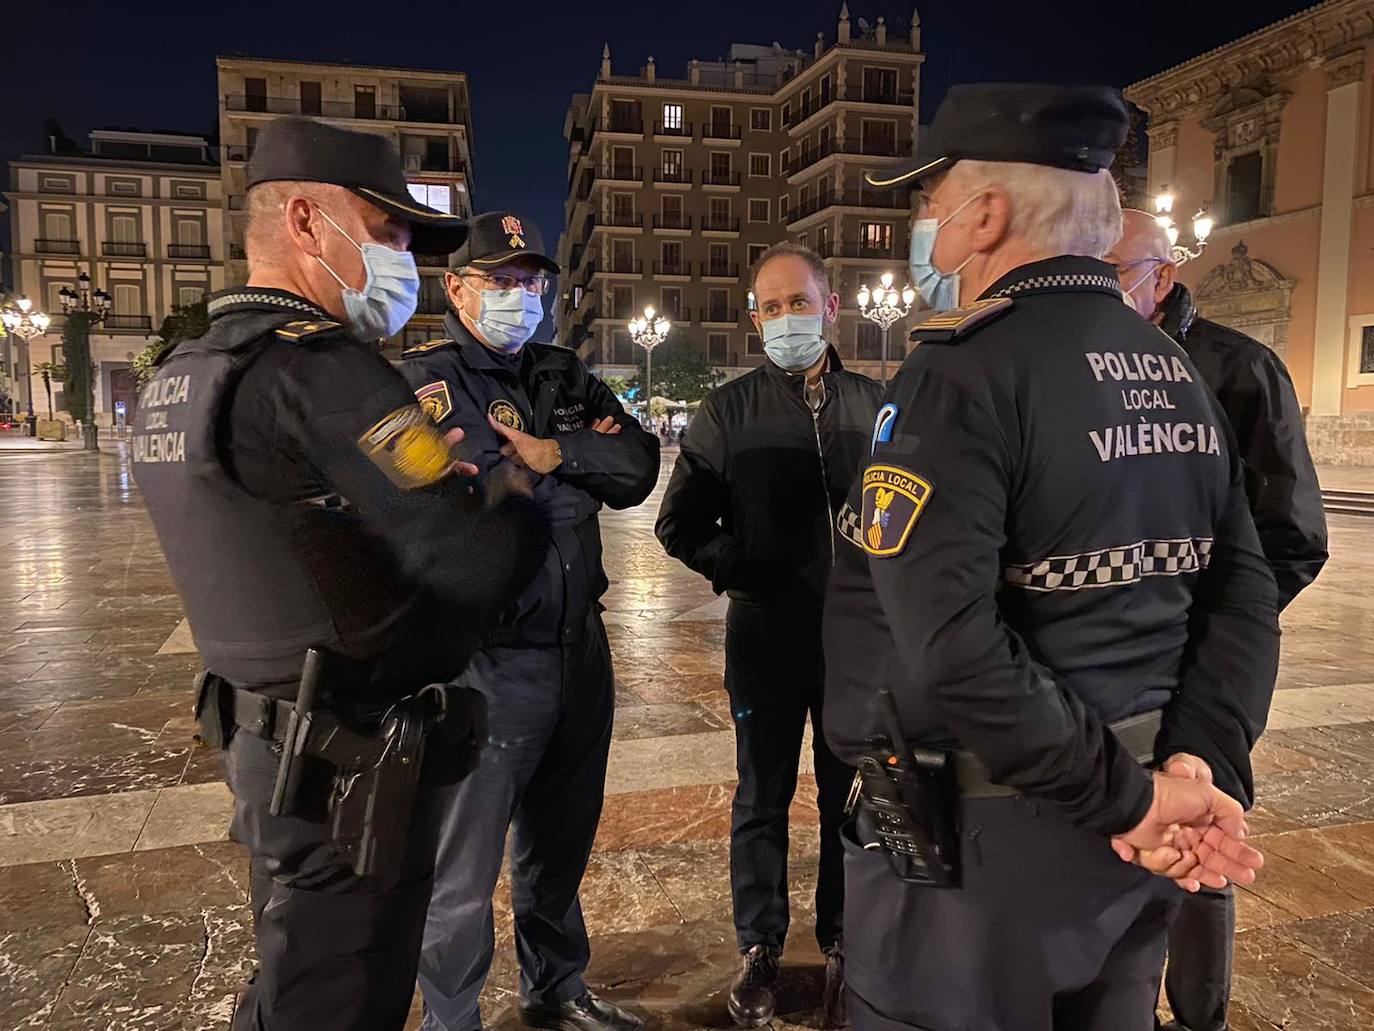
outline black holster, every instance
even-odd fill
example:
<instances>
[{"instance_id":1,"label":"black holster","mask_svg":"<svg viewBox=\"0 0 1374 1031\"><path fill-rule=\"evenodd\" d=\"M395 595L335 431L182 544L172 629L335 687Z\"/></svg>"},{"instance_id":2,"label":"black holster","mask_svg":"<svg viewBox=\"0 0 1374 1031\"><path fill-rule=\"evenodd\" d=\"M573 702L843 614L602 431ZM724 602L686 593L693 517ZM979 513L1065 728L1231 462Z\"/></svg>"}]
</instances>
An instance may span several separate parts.
<instances>
[{"instance_id":1,"label":"black holster","mask_svg":"<svg viewBox=\"0 0 1374 1031\"><path fill-rule=\"evenodd\" d=\"M198 725L197 742L219 750L227 747L234 727L232 701L232 687L215 674L204 670L196 677L195 686L196 697L194 714Z\"/></svg>"}]
</instances>

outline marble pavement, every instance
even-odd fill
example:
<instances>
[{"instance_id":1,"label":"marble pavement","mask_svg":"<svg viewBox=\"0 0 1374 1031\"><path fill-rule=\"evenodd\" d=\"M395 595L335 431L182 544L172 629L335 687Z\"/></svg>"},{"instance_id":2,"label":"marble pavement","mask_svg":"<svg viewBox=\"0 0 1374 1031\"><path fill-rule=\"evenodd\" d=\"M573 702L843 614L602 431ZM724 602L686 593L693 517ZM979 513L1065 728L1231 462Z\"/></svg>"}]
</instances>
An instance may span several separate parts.
<instances>
[{"instance_id":1,"label":"marble pavement","mask_svg":"<svg viewBox=\"0 0 1374 1031\"><path fill-rule=\"evenodd\" d=\"M148 521L121 454L0 453L0 738L0 1028L97 1029L224 1029L232 992L250 967L246 860L226 835L229 801L214 754L193 744L189 686L197 661ZM727 838L734 763L729 711L720 683L724 608L699 579L665 558L651 534L656 497L641 509L603 517L610 588L606 618L617 665L618 713L605 812L583 898L595 944L591 981L607 996L644 1010L659 1027L728 1027L723 999L735 962L728 896ZM1252 821L1270 860L1257 885L1241 894L1234 1027L1240 1031L1374 1027L1374 593L1374 519L1332 519L1332 561L1322 580L1285 615L1284 666L1271 724L1257 757L1261 804ZM784 1021L814 1026L822 965L808 926L816 849L811 782L804 767L793 846L794 929L785 962ZM510 1027L516 980L505 886L497 898L499 950L487 997L487 1022Z\"/></svg>"}]
</instances>

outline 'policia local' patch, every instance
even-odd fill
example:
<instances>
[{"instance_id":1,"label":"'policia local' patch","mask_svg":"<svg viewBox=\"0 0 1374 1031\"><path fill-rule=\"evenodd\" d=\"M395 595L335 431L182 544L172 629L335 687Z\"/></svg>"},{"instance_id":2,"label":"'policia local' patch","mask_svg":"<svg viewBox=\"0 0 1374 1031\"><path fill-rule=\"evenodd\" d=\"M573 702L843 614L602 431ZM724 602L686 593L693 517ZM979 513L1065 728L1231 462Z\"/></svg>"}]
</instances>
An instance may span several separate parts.
<instances>
[{"instance_id":1,"label":"'policia local' patch","mask_svg":"<svg viewBox=\"0 0 1374 1031\"><path fill-rule=\"evenodd\" d=\"M862 485L862 531L865 549L873 557L886 557L898 554L905 548L911 532L933 490L932 485L921 477L894 466L874 465L864 471Z\"/></svg>"},{"instance_id":2,"label":"'policia local' patch","mask_svg":"<svg viewBox=\"0 0 1374 1031\"><path fill-rule=\"evenodd\" d=\"M363 435L358 442L360 449L399 487L408 490L427 486L440 480L447 472L452 462L444 437L421 407L416 404L398 409L387 416Z\"/></svg>"},{"instance_id":3,"label":"'policia local' patch","mask_svg":"<svg viewBox=\"0 0 1374 1031\"><path fill-rule=\"evenodd\" d=\"M524 431L524 424L522 416L518 409L509 401L502 399L498 399L489 406L488 414L501 424L519 431Z\"/></svg>"},{"instance_id":4,"label":"'policia local' patch","mask_svg":"<svg viewBox=\"0 0 1374 1031\"><path fill-rule=\"evenodd\" d=\"M453 413L453 405L447 381L440 380L421 387L414 392L421 407L437 425Z\"/></svg>"}]
</instances>

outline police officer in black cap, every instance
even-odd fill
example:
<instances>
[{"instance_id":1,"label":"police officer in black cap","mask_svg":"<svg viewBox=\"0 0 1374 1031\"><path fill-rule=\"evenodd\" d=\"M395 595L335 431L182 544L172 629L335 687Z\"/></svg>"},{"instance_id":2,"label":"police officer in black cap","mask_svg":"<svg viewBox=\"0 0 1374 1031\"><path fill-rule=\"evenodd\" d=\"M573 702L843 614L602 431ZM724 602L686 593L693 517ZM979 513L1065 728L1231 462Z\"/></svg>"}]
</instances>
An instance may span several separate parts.
<instances>
[{"instance_id":1,"label":"police officer in black cap","mask_svg":"<svg viewBox=\"0 0 1374 1031\"><path fill-rule=\"evenodd\" d=\"M1253 787L1248 753L1264 723L1277 669L1276 589L1248 513L1241 469L1223 414L1183 351L1123 304L1115 270L1100 259L1121 233L1120 207L1108 167L1128 125L1120 95L1106 88L987 85L953 88L912 160L872 182L922 187L910 258L913 280L936 313L917 325L910 353L875 420L871 457L837 522L844 537L826 608L826 730L834 750L860 767L860 814L845 834L850 1020L855 1028L1149 1029L1153 1022L1165 932L1178 889L1250 881L1262 858L1241 840Z\"/></svg>"},{"instance_id":2,"label":"police officer in black cap","mask_svg":"<svg viewBox=\"0 0 1374 1031\"><path fill-rule=\"evenodd\" d=\"M641 1020L590 993L582 977L591 954L578 896L602 808L614 702L612 665L598 601L607 587L597 513L604 504L619 510L642 503L659 477L659 442L624 411L615 396L570 349L531 341L544 315L542 299L559 267L547 254L537 228L522 214L506 211L475 216L468 239L452 256L445 286L454 311L444 319L448 336L405 351L401 371L441 430L461 429L467 436L467 457L487 476L514 466L538 476L533 495L552 521L553 542L539 574L489 628L462 681L488 698L490 746L477 773L446 792L435 883L419 973L426 1004L425 1029L467 1031L481 1027L478 999L493 957L492 897L501 869L508 829L514 828L511 876L516 942L521 969L521 1018L530 1026L578 1031L634 1031Z\"/></svg>"},{"instance_id":3,"label":"police officer in black cap","mask_svg":"<svg viewBox=\"0 0 1374 1031\"><path fill-rule=\"evenodd\" d=\"M397 332L414 311L419 281L408 249L447 250L466 235L463 221L416 204L408 194L397 154L383 138L289 117L265 127L248 168L247 285L211 297L209 332L176 347L142 395L131 449L136 474L205 666L197 709L203 739L226 748L227 778L236 802L231 835L250 849L258 973L236 1008L235 1031L402 1029L409 1009L432 878L435 819L425 808L436 781L460 775L479 734L469 697L444 686L464 665L483 617L507 604L533 575L547 550L547 520L514 479L498 490L469 480L475 469L452 460L459 433L444 437L377 349L378 340Z\"/></svg>"}]
</instances>

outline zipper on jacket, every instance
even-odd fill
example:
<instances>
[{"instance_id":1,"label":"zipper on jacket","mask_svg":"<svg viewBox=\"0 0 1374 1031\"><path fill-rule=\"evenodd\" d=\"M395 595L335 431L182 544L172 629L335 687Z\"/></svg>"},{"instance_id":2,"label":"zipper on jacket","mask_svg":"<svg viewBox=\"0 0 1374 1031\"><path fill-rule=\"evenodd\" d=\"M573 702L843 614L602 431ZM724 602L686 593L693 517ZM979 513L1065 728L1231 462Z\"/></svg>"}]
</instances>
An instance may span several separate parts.
<instances>
[{"instance_id":1,"label":"zipper on jacket","mask_svg":"<svg viewBox=\"0 0 1374 1031\"><path fill-rule=\"evenodd\" d=\"M825 461L819 426L820 407L812 409L813 425L821 474L821 484L825 504L823 510L826 514L826 521L830 546L832 568L836 560L834 515L831 511L827 482Z\"/></svg>"}]
</instances>

